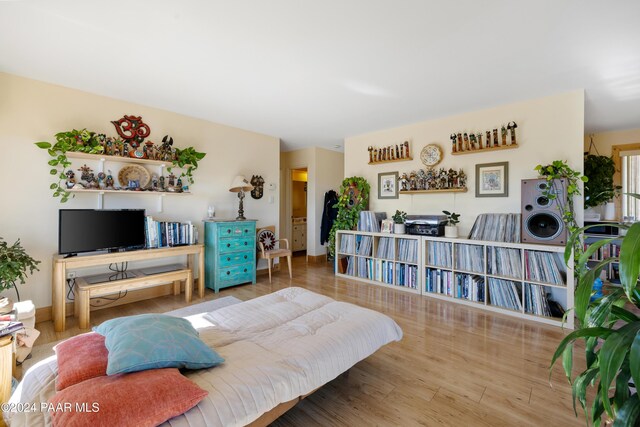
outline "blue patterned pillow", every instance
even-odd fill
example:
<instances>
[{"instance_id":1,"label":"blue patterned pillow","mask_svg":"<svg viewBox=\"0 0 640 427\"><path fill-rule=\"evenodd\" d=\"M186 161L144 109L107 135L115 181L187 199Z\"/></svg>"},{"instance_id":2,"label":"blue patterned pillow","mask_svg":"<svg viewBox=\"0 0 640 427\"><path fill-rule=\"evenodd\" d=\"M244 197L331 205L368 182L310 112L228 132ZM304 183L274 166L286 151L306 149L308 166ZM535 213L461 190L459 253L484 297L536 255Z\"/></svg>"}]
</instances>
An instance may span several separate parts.
<instances>
[{"instance_id":1,"label":"blue patterned pillow","mask_svg":"<svg viewBox=\"0 0 640 427\"><path fill-rule=\"evenodd\" d=\"M221 363L225 360L200 340L198 333L186 319L160 314L143 314L109 320L94 328L95 332L105 336L105 344L109 352L108 358L107 375L111 375L134 372L143 370L165 368L176 368L199 369L211 367Z\"/></svg>"}]
</instances>

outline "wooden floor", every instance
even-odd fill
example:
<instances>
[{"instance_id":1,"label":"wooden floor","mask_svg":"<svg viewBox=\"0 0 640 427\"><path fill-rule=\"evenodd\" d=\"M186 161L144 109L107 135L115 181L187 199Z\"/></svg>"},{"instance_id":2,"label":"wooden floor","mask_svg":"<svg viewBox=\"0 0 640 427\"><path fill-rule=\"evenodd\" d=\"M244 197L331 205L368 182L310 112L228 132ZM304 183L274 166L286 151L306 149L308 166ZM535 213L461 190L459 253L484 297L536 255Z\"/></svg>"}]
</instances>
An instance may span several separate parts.
<instances>
[{"instance_id":1,"label":"wooden floor","mask_svg":"<svg viewBox=\"0 0 640 427\"><path fill-rule=\"evenodd\" d=\"M289 279L286 268L274 274L273 283L269 284L267 276L259 275L257 286L245 285L223 290L217 295L208 289L204 299L209 300L230 295L246 300L290 286L300 286L336 299L356 304L382 312L393 318L402 328L404 336L401 342L389 344L304 400L275 422L273 426L358 426L362 425L397 426L439 425L462 426L585 426L584 417L576 418L572 409L571 390L558 365L554 371L549 385L549 361L557 344L565 334L560 328L551 327L403 292L336 278L329 264L305 264L303 257L295 257L293 267L293 279ZM183 296L168 296L93 312L91 318L93 326L113 317L150 312L163 312L184 306ZM86 331L77 329L77 319L67 318L68 329L63 333L54 333L52 321L36 325L42 334L37 344L57 340ZM203 302L196 297L192 303Z\"/></svg>"}]
</instances>

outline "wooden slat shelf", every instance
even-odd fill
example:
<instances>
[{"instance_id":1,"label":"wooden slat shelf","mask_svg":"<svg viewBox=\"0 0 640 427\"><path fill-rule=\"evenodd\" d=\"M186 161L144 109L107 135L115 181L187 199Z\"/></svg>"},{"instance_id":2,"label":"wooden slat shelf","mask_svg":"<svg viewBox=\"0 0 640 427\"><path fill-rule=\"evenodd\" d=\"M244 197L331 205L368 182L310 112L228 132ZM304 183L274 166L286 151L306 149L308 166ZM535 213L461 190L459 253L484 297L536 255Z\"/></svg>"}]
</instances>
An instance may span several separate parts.
<instances>
[{"instance_id":1,"label":"wooden slat shelf","mask_svg":"<svg viewBox=\"0 0 640 427\"><path fill-rule=\"evenodd\" d=\"M401 190L400 189L399 194L417 194L426 193L424 194L431 193L454 193L458 192L462 193L467 192L467 188L455 188L453 189L446 189L424 190Z\"/></svg>"},{"instance_id":2,"label":"wooden slat shelf","mask_svg":"<svg viewBox=\"0 0 640 427\"><path fill-rule=\"evenodd\" d=\"M479 153L494 151L513 149L520 147L517 143L512 145L501 145L488 148L477 149L475 150L470 150L451 152L452 155L461 155Z\"/></svg>"},{"instance_id":3,"label":"wooden slat shelf","mask_svg":"<svg viewBox=\"0 0 640 427\"><path fill-rule=\"evenodd\" d=\"M167 167L172 167L174 164L170 161L153 160L147 159L142 159L120 156L113 156L101 154L95 154L80 152L66 152L66 156L69 158L73 158L89 160L94 161L100 161L100 160L124 163L131 163L147 165L151 165Z\"/></svg>"},{"instance_id":4,"label":"wooden slat shelf","mask_svg":"<svg viewBox=\"0 0 640 427\"><path fill-rule=\"evenodd\" d=\"M368 163L369 165L380 164L397 162L404 161L410 161L414 159L411 157L405 157L407 158L402 158L387 160L383 160L370 162Z\"/></svg>"}]
</instances>

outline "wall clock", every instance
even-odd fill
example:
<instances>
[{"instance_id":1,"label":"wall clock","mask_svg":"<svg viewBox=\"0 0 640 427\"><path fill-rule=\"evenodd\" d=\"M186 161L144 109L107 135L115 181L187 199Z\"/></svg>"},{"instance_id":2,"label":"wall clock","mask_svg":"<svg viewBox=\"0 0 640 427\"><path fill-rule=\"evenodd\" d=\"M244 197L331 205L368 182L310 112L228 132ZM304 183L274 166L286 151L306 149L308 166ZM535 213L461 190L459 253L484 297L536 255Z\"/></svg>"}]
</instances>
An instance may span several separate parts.
<instances>
[{"instance_id":1,"label":"wall clock","mask_svg":"<svg viewBox=\"0 0 640 427\"><path fill-rule=\"evenodd\" d=\"M422 162L428 167L433 167L439 163L442 159L442 152L440 148L437 144L429 144L422 149L420 156Z\"/></svg>"}]
</instances>

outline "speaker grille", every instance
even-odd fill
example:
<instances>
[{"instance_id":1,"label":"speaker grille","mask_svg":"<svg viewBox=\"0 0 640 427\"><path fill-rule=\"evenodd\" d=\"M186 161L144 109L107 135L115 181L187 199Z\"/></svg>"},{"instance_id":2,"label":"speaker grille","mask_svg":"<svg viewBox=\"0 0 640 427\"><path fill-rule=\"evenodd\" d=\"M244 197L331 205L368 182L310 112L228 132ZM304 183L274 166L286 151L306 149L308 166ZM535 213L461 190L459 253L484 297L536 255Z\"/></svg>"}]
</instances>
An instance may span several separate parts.
<instances>
[{"instance_id":1,"label":"speaker grille","mask_svg":"<svg viewBox=\"0 0 640 427\"><path fill-rule=\"evenodd\" d=\"M561 218L557 214L546 212L540 212L534 214L527 219L526 224L526 231L535 238L542 240L550 240L555 238L563 231L563 226Z\"/></svg>"}]
</instances>

